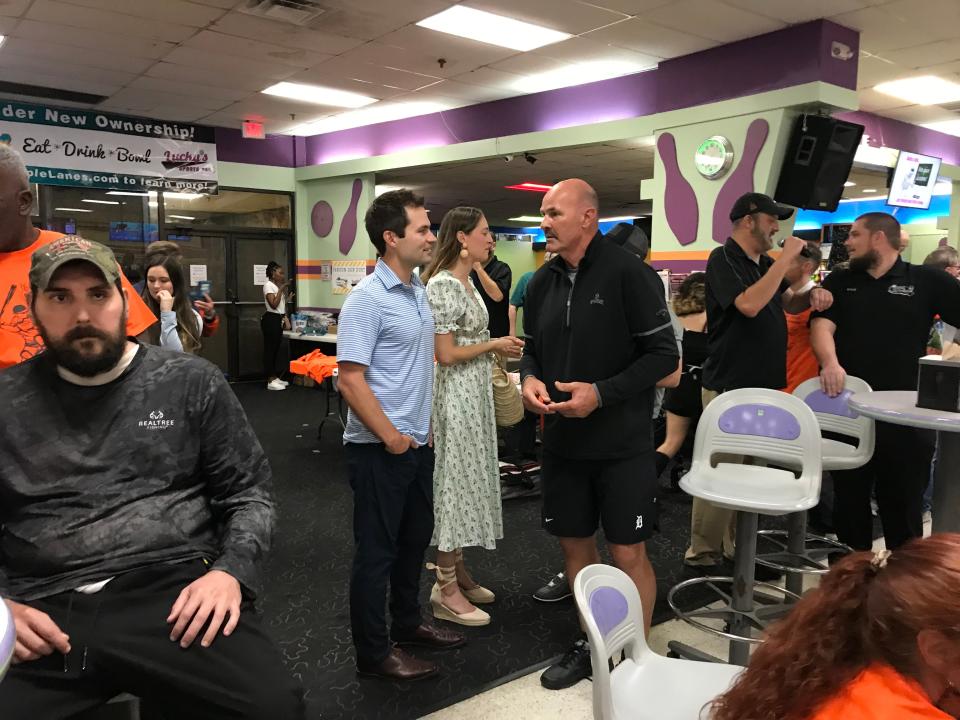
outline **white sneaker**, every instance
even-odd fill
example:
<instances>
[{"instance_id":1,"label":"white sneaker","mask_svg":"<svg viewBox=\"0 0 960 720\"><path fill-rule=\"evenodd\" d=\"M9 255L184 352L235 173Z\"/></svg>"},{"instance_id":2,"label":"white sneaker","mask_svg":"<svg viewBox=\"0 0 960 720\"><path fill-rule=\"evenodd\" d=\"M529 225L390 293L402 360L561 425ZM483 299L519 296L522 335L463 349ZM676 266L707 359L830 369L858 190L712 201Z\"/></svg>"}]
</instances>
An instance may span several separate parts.
<instances>
[{"instance_id":1,"label":"white sneaker","mask_svg":"<svg viewBox=\"0 0 960 720\"><path fill-rule=\"evenodd\" d=\"M286 389L286 385L277 379L275 379L266 384L267 389L273 391L281 391Z\"/></svg>"},{"instance_id":2,"label":"white sneaker","mask_svg":"<svg viewBox=\"0 0 960 720\"><path fill-rule=\"evenodd\" d=\"M285 387L286 387L290 384L289 381L286 381L279 378L276 378L274 382L281 384Z\"/></svg>"}]
</instances>

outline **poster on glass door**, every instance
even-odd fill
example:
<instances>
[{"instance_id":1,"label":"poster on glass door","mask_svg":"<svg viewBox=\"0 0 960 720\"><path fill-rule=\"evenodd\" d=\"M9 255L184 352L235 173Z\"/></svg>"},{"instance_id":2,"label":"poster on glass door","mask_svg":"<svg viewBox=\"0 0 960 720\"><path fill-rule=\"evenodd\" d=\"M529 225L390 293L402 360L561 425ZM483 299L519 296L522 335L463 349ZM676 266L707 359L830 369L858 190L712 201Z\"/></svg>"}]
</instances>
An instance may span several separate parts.
<instances>
[{"instance_id":1,"label":"poster on glass door","mask_svg":"<svg viewBox=\"0 0 960 720\"><path fill-rule=\"evenodd\" d=\"M137 191L156 190L216 194L218 185L216 148L213 128L169 121L156 120L91 111L0 100L0 143L8 144L24 157L31 183Z\"/></svg>"}]
</instances>

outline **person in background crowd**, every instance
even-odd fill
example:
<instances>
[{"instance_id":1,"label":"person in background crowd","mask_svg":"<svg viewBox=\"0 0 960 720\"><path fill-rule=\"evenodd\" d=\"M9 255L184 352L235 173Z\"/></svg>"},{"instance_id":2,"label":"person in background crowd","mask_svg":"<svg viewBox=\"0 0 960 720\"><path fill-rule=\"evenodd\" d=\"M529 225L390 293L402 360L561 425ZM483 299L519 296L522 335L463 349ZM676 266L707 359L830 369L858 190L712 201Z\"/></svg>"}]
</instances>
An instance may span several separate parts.
<instances>
[{"instance_id":1,"label":"person in background crowd","mask_svg":"<svg viewBox=\"0 0 960 720\"><path fill-rule=\"evenodd\" d=\"M435 324L435 354L437 358L433 404L433 430L435 454L434 485L434 532L431 544L437 545L437 580L431 592L432 611L437 618L468 626L487 625L490 621L489 614L474 605L494 602L495 594L474 581L465 566L462 548L478 546L493 550L503 534L496 427L492 387L492 353L519 358L524 342L511 336L490 339L486 308L469 275L474 263L489 256L492 244L488 223L479 209L459 206L449 211L442 221L433 260L422 275Z\"/></svg>"},{"instance_id":2,"label":"person in background crowd","mask_svg":"<svg viewBox=\"0 0 960 720\"><path fill-rule=\"evenodd\" d=\"M45 351L0 375L0 401L11 416L30 419L0 424L0 595L9 606L16 628L15 664L0 684L0 706L4 720L67 718L104 704L121 692L132 692L167 717L260 720L304 717L301 689L285 669L279 649L269 638L251 604L263 585L259 568L269 547L275 516L268 461L235 395L217 368L201 359L130 341L126 334L128 300L113 252L100 244L69 235L42 246L32 255L27 302L44 342Z\"/></svg>"},{"instance_id":3,"label":"person in background crowd","mask_svg":"<svg viewBox=\"0 0 960 720\"><path fill-rule=\"evenodd\" d=\"M508 312L510 335L516 337L517 335L517 326L518 312L524 305L527 284L536 271L528 271L521 276L514 288L510 296ZM546 251L542 262L547 263L553 257L553 253Z\"/></svg>"},{"instance_id":4,"label":"person in background crowd","mask_svg":"<svg viewBox=\"0 0 960 720\"><path fill-rule=\"evenodd\" d=\"M899 244L898 251L901 255L909 248L910 242L910 233L901 227L901 230L899 238Z\"/></svg>"},{"instance_id":5,"label":"person in background crowd","mask_svg":"<svg viewBox=\"0 0 960 720\"><path fill-rule=\"evenodd\" d=\"M31 223L31 215L34 199L26 168L20 155L7 144L0 143L0 370L27 360L43 350L42 337L31 316L26 296L29 290L28 275L32 255L39 248L64 235L60 233L35 229ZM121 272L121 282L128 295L127 336L145 340L145 331L158 320L146 306L140 297Z\"/></svg>"},{"instance_id":6,"label":"person in background crowd","mask_svg":"<svg viewBox=\"0 0 960 720\"><path fill-rule=\"evenodd\" d=\"M787 340L786 363L787 384L783 391L790 393L803 382L819 375L819 365L810 343L809 321L812 310L808 308L798 313L785 313L787 328ZM793 266L785 273L785 278L793 292L802 294L811 291L816 285L813 277L819 268L822 260L822 253L819 243L808 241L805 250L795 258Z\"/></svg>"},{"instance_id":7,"label":"person in background crowd","mask_svg":"<svg viewBox=\"0 0 960 720\"><path fill-rule=\"evenodd\" d=\"M485 262L478 262L474 264L470 277L481 296L488 312L489 320L489 329L491 338L503 337L510 334L510 327L508 309L510 288L512 284L512 271L509 265L499 260L495 254L497 237L493 236L493 245L488 258Z\"/></svg>"},{"instance_id":8,"label":"person in background crowd","mask_svg":"<svg viewBox=\"0 0 960 720\"><path fill-rule=\"evenodd\" d=\"M606 240L598 231L598 200L594 189L580 179L560 181L543 197L541 222L549 250L559 255L539 269L527 286L524 354L521 360L523 399L528 410L545 415L542 474L544 530L558 537L571 584L581 569L599 560L595 533L601 521L614 563L628 573L637 586L643 602L645 630L649 627L656 596L656 579L644 545L657 529L657 513L651 418L655 384L678 370L677 346L659 278L640 258ZM550 689L565 688L590 675L590 650L585 639L579 639L565 656L541 675L541 684Z\"/></svg>"},{"instance_id":9,"label":"person in background crowd","mask_svg":"<svg viewBox=\"0 0 960 720\"><path fill-rule=\"evenodd\" d=\"M286 312L286 303L294 298L294 294L290 289L291 281L286 279L284 268L272 260L266 267L267 282L263 286L265 311L261 318L261 327L264 343L264 371L267 376L267 389L275 391L285 390L289 383L281 378L286 371L287 354L284 350L285 346L283 332L291 328Z\"/></svg>"},{"instance_id":10,"label":"person in background crowd","mask_svg":"<svg viewBox=\"0 0 960 720\"><path fill-rule=\"evenodd\" d=\"M666 414L666 438L656 452L656 469L658 478L669 462L681 448L691 427L695 427L702 411L701 388L702 367L707 355L706 310L706 275L702 272L693 272L683 280L673 301L673 310L683 327L682 344L682 374L679 386L665 390L664 407Z\"/></svg>"},{"instance_id":11,"label":"person in background crowd","mask_svg":"<svg viewBox=\"0 0 960 720\"><path fill-rule=\"evenodd\" d=\"M937 313L952 325L960 325L960 284L940 269L905 263L899 255L900 224L892 215L877 212L860 216L853 224L845 244L849 254L850 269L831 272L823 284L836 298L831 308L813 313L811 324L811 342L821 367L820 377L823 391L834 397L842 391L847 374L866 380L874 390L907 390L916 387L919 358L925 354L930 328ZM857 550L868 550L874 542L870 498L874 488L887 547L895 550L912 538L922 535L922 497L929 480L929 471L934 448L932 432L877 421L875 450L870 462L858 469L834 472L834 524L839 540Z\"/></svg>"},{"instance_id":12,"label":"person in background crowd","mask_svg":"<svg viewBox=\"0 0 960 720\"><path fill-rule=\"evenodd\" d=\"M173 242L166 243L147 254L144 263L146 270L146 283L143 293L143 299L151 310L160 317L159 327L155 325L147 332L151 343L174 351L195 354L200 350L205 321L198 311L191 307L182 266L179 259L179 248ZM160 246L160 242L152 246Z\"/></svg>"},{"instance_id":13,"label":"person in background crowd","mask_svg":"<svg viewBox=\"0 0 960 720\"><path fill-rule=\"evenodd\" d=\"M960 254L956 248L946 245L937 247L937 248L927 255L923 263L924 265L938 268L945 271L955 278L960 279Z\"/></svg>"},{"instance_id":14,"label":"person in background crowd","mask_svg":"<svg viewBox=\"0 0 960 720\"><path fill-rule=\"evenodd\" d=\"M832 301L830 293L818 287L802 292L791 291L786 275L795 265L797 256L806 249L806 243L798 237L786 237L781 253L775 261L767 254L773 247L780 220L788 219L794 210L760 193L747 193L736 200L728 216L733 224L731 235L723 246L711 251L706 270L706 302L708 325L708 353L702 376L704 408L721 393L734 389L757 387L780 390L787 385L786 368L787 333L784 312L797 313L811 306L818 310L828 307ZM735 512L694 497L691 515L691 543L683 558L686 565L708 572L734 555ZM758 566L756 577L769 580L770 574Z\"/></svg>"},{"instance_id":15,"label":"person in background crowd","mask_svg":"<svg viewBox=\"0 0 960 720\"><path fill-rule=\"evenodd\" d=\"M437 664L412 657L396 645L412 645L438 649L458 647L466 642L463 634L422 622L419 594L423 558L434 528L433 494L434 460L431 431L435 323L423 284L413 270L430 263L436 242L422 198L405 189L381 193L367 210L364 226L379 255L375 270L355 287L343 304L338 327L339 389L350 407L343 439L354 503L355 550L350 585L350 617L358 674L397 680L414 680L438 673ZM388 584L392 631L388 637L385 608Z\"/></svg>"},{"instance_id":16,"label":"person in background crowd","mask_svg":"<svg viewBox=\"0 0 960 720\"><path fill-rule=\"evenodd\" d=\"M771 626L764 642L753 652L749 665L730 690L712 702L707 716L712 720L952 720L960 716L960 627L957 617L956 589L960 584L960 535L945 533L911 541L896 551L856 552L836 562L817 588L807 592L786 617Z\"/></svg>"}]
</instances>

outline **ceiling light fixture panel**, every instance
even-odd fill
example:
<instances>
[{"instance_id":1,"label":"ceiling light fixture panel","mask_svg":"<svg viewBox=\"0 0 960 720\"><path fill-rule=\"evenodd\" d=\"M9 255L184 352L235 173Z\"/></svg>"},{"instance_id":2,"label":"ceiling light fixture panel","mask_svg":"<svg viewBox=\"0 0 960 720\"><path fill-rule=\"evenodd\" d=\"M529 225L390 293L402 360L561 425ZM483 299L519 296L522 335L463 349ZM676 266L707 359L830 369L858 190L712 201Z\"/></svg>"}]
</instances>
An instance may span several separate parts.
<instances>
[{"instance_id":1,"label":"ceiling light fixture panel","mask_svg":"<svg viewBox=\"0 0 960 720\"><path fill-rule=\"evenodd\" d=\"M301 102L334 107L351 108L361 108L379 101L375 98L355 93L322 86L283 81L275 84L261 91L264 94L285 98Z\"/></svg>"},{"instance_id":2,"label":"ceiling light fixture panel","mask_svg":"<svg viewBox=\"0 0 960 720\"><path fill-rule=\"evenodd\" d=\"M524 182L519 184L504 186L506 189L519 190L524 191L546 193L551 189L552 185L530 182Z\"/></svg>"},{"instance_id":3,"label":"ceiling light fixture panel","mask_svg":"<svg viewBox=\"0 0 960 720\"><path fill-rule=\"evenodd\" d=\"M571 34L461 5L456 5L416 23L418 26L471 40L519 51L526 52L571 38Z\"/></svg>"},{"instance_id":4,"label":"ceiling light fixture panel","mask_svg":"<svg viewBox=\"0 0 960 720\"><path fill-rule=\"evenodd\" d=\"M874 90L883 94L889 95L917 105L936 105L960 101L960 84L945 79L934 75L925 75L882 83L875 86Z\"/></svg>"}]
</instances>

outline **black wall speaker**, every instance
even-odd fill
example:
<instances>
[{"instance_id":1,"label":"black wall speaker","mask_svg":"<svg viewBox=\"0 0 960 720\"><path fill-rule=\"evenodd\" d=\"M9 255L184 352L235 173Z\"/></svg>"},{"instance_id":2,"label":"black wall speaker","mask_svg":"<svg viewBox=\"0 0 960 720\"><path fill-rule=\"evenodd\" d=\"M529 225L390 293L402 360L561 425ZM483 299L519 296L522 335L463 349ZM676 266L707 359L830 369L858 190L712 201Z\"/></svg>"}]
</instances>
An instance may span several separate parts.
<instances>
[{"instance_id":1,"label":"black wall speaker","mask_svg":"<svg viewBox=\"0 0 960 720\"><path fill-rule=\"evenodd\" d=\"M812 115L802 115L797 120L787 149L775 194L776 200L799 208L832 212L837 208L864 130L864 126L827 117Z\"/></svg>"}]
</instances>

